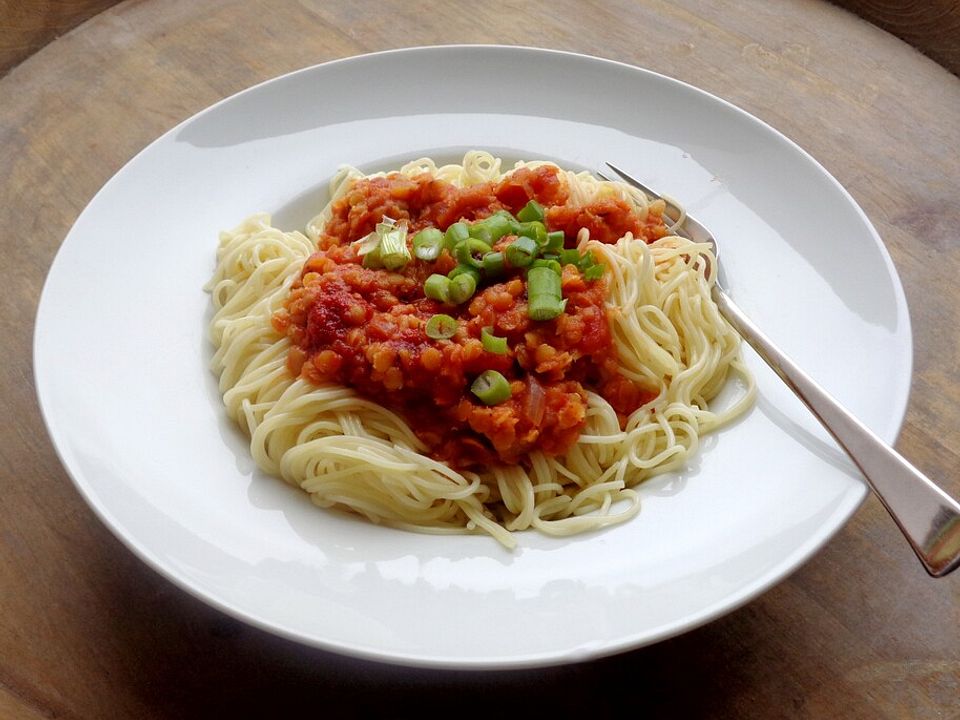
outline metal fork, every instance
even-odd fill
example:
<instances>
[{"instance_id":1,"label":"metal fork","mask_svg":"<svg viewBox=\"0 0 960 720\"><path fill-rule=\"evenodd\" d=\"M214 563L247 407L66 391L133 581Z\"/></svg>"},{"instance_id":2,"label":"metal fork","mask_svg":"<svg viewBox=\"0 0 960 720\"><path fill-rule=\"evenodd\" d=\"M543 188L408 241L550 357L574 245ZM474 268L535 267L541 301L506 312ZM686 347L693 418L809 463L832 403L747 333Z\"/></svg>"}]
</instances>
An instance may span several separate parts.
<instances>
[{"instance_id":1,"label":"metal fork","mask_svg":"<svg viewBox=\"0 0 960 720\"><path fill-rule=\"evenodd\" d=\"M900 529L928 573L934 577L943 577L960 566L960 505L855 417L791 360L749 319L720 286L719 282L714 282L712 295L722 315L805 404L856 464L869 486L881 501ZM688 215L675 231L696 242L708 243L712 246L715 257L719 258L719 244L706 227ZM666 199L609 162L608 166L627 183L639 189L652 199ZM716 276L717 267L708 270ZM599 172L602 179L611 179Z\"/></svg>"}]
</instances>

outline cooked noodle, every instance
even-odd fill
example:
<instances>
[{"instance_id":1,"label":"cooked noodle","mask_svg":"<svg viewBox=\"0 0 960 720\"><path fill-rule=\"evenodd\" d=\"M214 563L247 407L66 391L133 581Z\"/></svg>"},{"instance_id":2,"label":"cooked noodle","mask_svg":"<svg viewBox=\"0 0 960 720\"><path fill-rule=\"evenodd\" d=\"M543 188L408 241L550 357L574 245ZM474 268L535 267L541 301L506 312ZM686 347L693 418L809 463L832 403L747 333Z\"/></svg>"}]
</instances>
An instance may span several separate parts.
<instances>
[{"instance_id":1,"label":"cooked noodle","mask_svg":"<svg viewBox=\"0 0 960 720\"><path fill-rule=\"evenodd\" d=\"M307 235L272 228L268 214L253 215L231 231L221 233L215 274L208 286L215 309L209 336L217 349L212 362L228 414L251 438L251 454L261 469L305 490L316 505L348 509L378 523L429 533L487 532L508 547L516 545L512 532L532 528L551 535L568 535L627 520L639 512L638 484L653 475L682 468L698 450L699 438L742 414L753 402L756 385L739 356L739 338L717 312L705 270L714 261L709 247L677 236L664 237L648 245L628 234L613 245L590 240L581 230L579 249L590 250L607 266L609 322L623 375L660 390L658 396L631 414L622 430L615 410L599 394L588 392L587 422L576 444L562 458L531 452L528 464L491 466L481 472L459 471L429 457L425 446L401 416L346 387L330 383L319 385L292 376L285 365L291 342L275 330L270 319L281 308L330 215L330 207L362 173L346 167L331 182L331 203L307 224ZM400 172L412 177L427 173L461 187L501 178L501 161L476 150L466 155L463 164L439 166L424 158L405 165ZM598 180L588 173L563 172L572 203L582 203L613 195L632 202L643 217L648 211L648 198L625 184ZM740 379L740 396L721 411L708 407L732 375Z\"/></svg>"}]
</instances>

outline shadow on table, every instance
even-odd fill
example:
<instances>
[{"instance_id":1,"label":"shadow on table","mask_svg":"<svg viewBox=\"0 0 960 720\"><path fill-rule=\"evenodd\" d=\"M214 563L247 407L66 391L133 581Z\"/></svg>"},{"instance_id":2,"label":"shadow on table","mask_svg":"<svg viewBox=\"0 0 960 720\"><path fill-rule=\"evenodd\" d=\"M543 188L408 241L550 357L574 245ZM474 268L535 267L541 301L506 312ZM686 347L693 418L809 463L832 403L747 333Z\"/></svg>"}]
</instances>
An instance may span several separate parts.
<instances>
[{"instance_id":1,"label":"shadow on table","mask_svg":"<svg viewBox=\"0 0 960 720\"><path fill-rule=\"evenodd\" d=\"M755 633L758 613L767 612L756 603L685 635L617 656L565 666L506 671L447 671L396 666L336 655L273 636L215 611L144 569L117 580L117 606L125 608L112 631L125 636L116 646L131 674L125 678L149 717L284 717L309 710L328 717L401 716L407 712L455 714L468 716L535 711L568 715L585 711L598 718L626 707L644 717L693 717L736 716L745 711L755 674L762 673L773 662L780 643Z\"/></svg>"}]
</instances>

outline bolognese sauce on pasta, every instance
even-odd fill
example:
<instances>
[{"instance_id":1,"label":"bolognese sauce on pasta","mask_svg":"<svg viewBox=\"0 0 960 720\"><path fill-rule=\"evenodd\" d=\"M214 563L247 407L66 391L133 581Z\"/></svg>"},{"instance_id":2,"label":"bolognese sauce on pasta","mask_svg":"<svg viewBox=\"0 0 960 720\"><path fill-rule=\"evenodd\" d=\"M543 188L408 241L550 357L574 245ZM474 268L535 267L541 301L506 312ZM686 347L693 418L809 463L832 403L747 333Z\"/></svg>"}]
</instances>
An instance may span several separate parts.
<instances>
[{"instance_id":1,"label":"bolognese sauce on pasta","mask_svg":"<svg viewBox=\"0 0 960 720\"><path fill-rule=\"evenodd\" d=\"M700 436L748 409L754 395L754 383L739 357L739 341L710 300L710 248L676 236L662 204L623 184L563 170L552 163L521 163L504 173L499 159L475 150L459 165L438 166L424 158L395 171L367 176L346 167L332 181L331 200L301 235L271 228L268 215L256 215L221 237L217 271L209 286L216 311L210 335L218 349L213 360L229 414L250 434L252 454L263 469L303 488L318 505L349 509L374 521L427 532L486 531L513 547L511 531L533 527L552 534L569 534L630 518L640 509L634 486L652 474L678 467L696 450ZM732 374L741 377L741 395L720 413L708 406Z\"/></svg>"}]
</instances>

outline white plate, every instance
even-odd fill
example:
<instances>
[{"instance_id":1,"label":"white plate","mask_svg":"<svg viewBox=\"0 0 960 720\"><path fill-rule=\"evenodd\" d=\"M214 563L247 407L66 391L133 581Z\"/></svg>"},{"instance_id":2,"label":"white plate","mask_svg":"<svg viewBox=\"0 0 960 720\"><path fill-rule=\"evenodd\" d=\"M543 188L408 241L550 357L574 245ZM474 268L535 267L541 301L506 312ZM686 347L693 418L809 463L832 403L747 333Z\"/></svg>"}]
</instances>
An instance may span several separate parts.
<instances>
[{"instance_id":1,"label":"white plate","mask_svg":"<svg viewBox=\"0 0 960 720\"><path fill-rule=\"evenodd\" d=\"M796 568L837 531L865 496L856 472L800 404L751 353L749 359L759 378L760 400L746 420L708 439L689 471L646 484L642 513L627 525L565 540L524 532L512 554L487 537L435 537L382 528L312 506L305 495L254 469L245 440L225 418L208 361L208 296L200 290L212 271L217 234L257 210L273 211L280 226L297 228L324 203L325 183L341 162L381 170L425 154L450 161L472 146L515 158L549 157L564 165L593 168L610 158L680 200L721 239L724 268L731 293L768 333L882 437L894 440L905 410L911 372L911 337L904 295L885 248L860 208L822 167L782 135L735 107L692 87L641 69L589 57L524 48L436 47L362 56L309 68L246 90L191 118L149 146L109 181L77 220L51 268L36 320L35 365L39 401L56 448L81 493L111 530L139 556L178 585L226 612L270 631L331 650L398 663L451 667L515 667L580 660L647 644L697 626L751 599Z\"/></svg>"}]
</instances>

